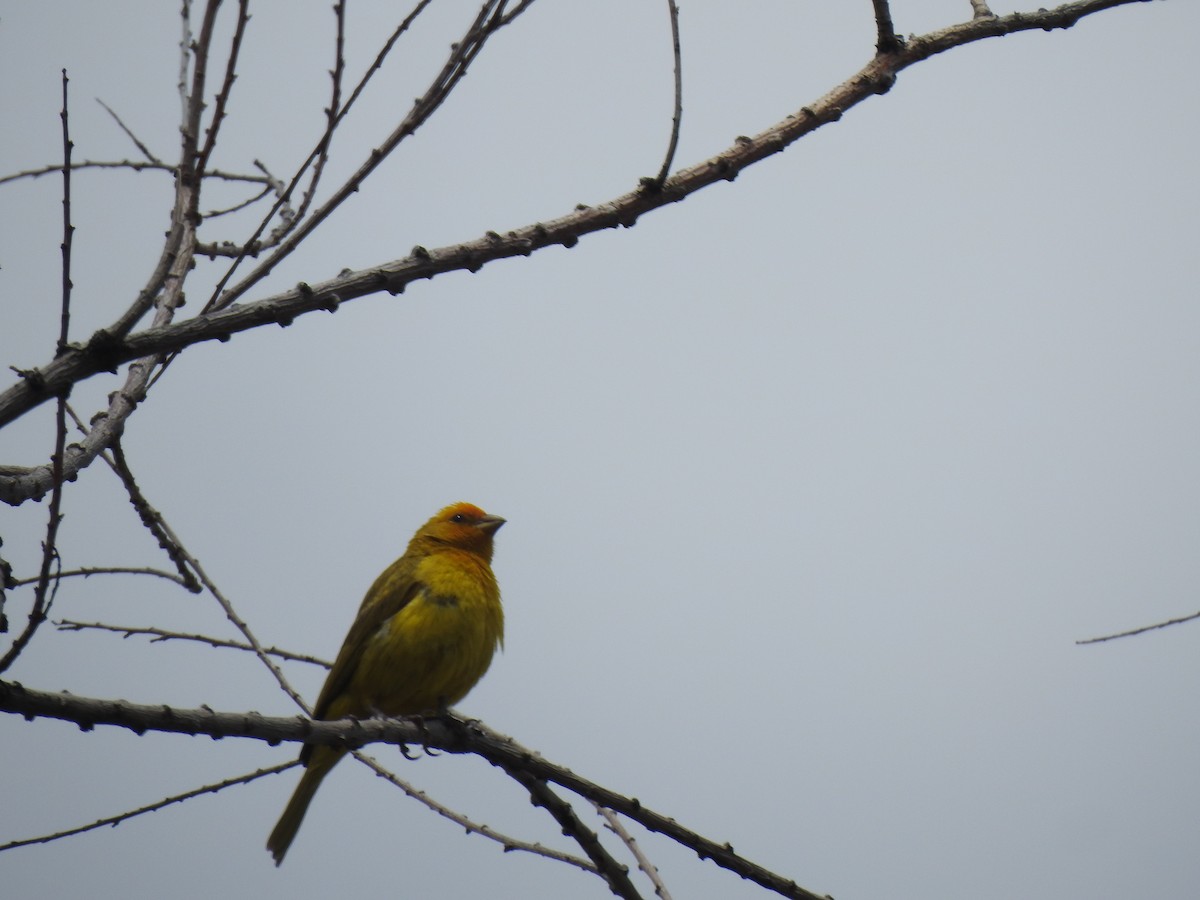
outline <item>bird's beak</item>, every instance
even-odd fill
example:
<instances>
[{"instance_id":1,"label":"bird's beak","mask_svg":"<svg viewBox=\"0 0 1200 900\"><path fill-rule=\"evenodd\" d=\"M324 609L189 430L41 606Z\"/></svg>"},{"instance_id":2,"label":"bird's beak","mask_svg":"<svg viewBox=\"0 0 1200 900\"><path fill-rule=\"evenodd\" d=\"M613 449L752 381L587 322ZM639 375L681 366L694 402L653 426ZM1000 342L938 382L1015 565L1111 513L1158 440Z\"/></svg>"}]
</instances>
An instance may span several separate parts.
<instances>
[{"instance_id":1,"label":"bird's beak","mask_svg":"<svg viewBox=\"0 0 1200 900\"><path fill-rule=\"evenodd\" d=\"M495 533L506 521L504 518L492 515L484 515L478 522L476 526L478 529L490 535Z\"/></svg>"}]
</instances>

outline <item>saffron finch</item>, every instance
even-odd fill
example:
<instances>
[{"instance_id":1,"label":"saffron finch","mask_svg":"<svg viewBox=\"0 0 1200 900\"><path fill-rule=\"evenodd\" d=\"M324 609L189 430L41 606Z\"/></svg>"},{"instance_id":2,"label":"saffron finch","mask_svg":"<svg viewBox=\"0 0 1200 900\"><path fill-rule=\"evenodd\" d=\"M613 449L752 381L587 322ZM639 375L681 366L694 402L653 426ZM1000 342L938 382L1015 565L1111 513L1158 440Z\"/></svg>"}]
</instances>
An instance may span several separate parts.
<instances>
[{"instance_id":1,"label":"saffron finch","mask_svg":"<svg viewBox=\"0 0 1200 900\"><path fill-rule=\"evenodd\" d=\"M324 684L312 716L318 720L435 714L460 701L487 671L495 650L503 642L503 614L498 585L490 566L494 534L506 521L467 503L456 503L441 510L415 533L403 556L386 569L369 589ZM266 843L277 865L283 861L319 784L346 752L343 748L305 744L299 758L306 767L292 797Z\"/></svg>"}]
</instances>

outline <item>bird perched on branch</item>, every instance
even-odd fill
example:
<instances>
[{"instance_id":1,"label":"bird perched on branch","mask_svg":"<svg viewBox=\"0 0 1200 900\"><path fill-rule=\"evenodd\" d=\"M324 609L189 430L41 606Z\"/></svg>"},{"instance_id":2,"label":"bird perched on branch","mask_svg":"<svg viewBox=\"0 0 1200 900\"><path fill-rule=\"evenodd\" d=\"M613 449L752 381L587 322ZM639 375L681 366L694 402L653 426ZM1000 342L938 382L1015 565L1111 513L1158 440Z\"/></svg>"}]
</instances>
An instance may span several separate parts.
<instances>
[{"instance_id":1,"label":"bird perched on branch","mask_svg":"<svg viewBox=\"0 0 1200 900\"><path fill-rule=\"evenodd\" d=\"M461 700L487 671L495 650L503 642L503 614L498 585L490 566L494 534L506 521L467 503L456 503L441 510L415 533L403 556L386 569L369 589L324 684L312 716L318 720L438 714ZM306 768L289 802L266 844L278 866L288 851L318 786L347 750L335 747L305 744L299 758Z\"/></svg>"}]
</instances>

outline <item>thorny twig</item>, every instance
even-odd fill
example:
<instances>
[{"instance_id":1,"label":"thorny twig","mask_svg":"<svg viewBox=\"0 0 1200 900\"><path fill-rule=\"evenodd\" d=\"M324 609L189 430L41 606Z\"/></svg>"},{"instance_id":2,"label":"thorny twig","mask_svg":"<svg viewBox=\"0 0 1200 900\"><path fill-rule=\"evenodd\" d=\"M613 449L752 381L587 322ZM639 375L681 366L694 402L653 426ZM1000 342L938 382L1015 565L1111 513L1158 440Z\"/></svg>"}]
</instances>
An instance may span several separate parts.
<instances>
[{"instance_id":1,"label":"thorny twig","mask_svg":"<svg viewBox=\"0 0 1200 900\"><path fill-rule=\"evenodd\" d=\"M654 886L656 895L662 900L671 900L671 896L657 868L644 853L636 839L626 829L618 816L611 810L598 804L592 803L597 813L605 819L606 827L618 837L637 861L639 869L649 878Z\"/></svg>"},{"instance_id":2,"label":"thorny twig","mask_svg":"<svg viewBox=\"0 0 1200 900\"><path fill-rule=\"evenodd\" d=\"M36 837L17 840L0 845L0 852L20 847L51 842L104 827L113 826L147 813L153 812L207 793L214 793L236 785L245 784L265 776L288 770L299 763L293 761L266 768L215 783L205 785L117 815L104 818L90 824Z\"/></svg>"},{"instance_id":3,"label":"thorny twig","mask_svg":"<svg viewBox=\"0 0 1200 900\"><path fill-rule=\"evenodd\" d=\"M181 734L203 734L218 737L245 737L274 743L289 741L354 748L379 740L400 744L421 744L456 753L472 753L506 770L513 769L560 786L628 818L693 850L699 857L792 900L827 900L821 896L737 854L730 844L713 841L644 805L639 799L618 794L553 763L477 721L448 724L434 717L419 724L407 719L345 719L333 722L313 720L300 716L282 718L242 712L218 712L206 707L190 709L107 700L33 690L10 682L0 681L0 711L85 723L88 728L103 724L127 728L139 733L152 730Z\"/></svg>"},{"instance_id":4,"label":"thorny twig","mask_svg":"<svg viewBox=\"0 0 1200 900\"><path fill-rule=\"evenodd\" d=\"M193 593L199 593L202 589L197 577L190 565L189 558L180 541L160 513L150 504L138 485L125 456L121 443L118 439L112 443L110 466L121 481L131 503L143 524L175 565L185 587Z\"/></svg>"},{"instance_id":5,"label":"thorny twig","mask_svg":"<svg viewBox=\"0 0 1200 900\"><path fill-rule=\"evenodd\" d=\"M563 834L572 838L594 863L600 876L605 880L614 894L627 900L640 900L640 895L629 877L627 868L616 861L599 840L597 835L581 821L571 805L558 796L545 781L519 768L505 768L506 773L529 791L532 803L546 810L561 827Z\"/></svg>"},{"instance_id":6,"label":"thorny twig","mask_svg":"<svg viewBox=\"0 0 1200 900\"><path fill-rule=\"evenodd\" d=\"M61 568L57 542L58 529L62 519L61 508L64 483L64 458L66 443L67 394L70 390L66 386L58 395L55 422L55 448L51 463L53 484L46 531L42 544L42 559L31 608L25 628L13 641L0 660L0 673L4 672L15 662L49 614L59 582L52 570ZM71 157L73 148L69 124L69 80L66 69L62 69L62 103L61 114L63 149L63 222L60 324L56 356L64 354L68 345L72 288L71 269L74 228L71 215Z\"/></svg>"},{"instance_id":7,"label":"thorny twig","mask_svg":"<svg viewBox=\"0 0 1200 900\"><path fill-rule=\"evenodd\" d=\"M146 144L142 142L124 122L118 114L102 100L96 97L96 102L107 112L117 125L130 139L151 164L166 167L166 165L152 153Z\"/></svg>"},{"instance_id":8,"label":"thorny twig","mask_svg":"<svg viewBox=\"0 0 1200 900\"><path fill-rule=\"evenodd\" d=\"M82 577L87 578L94 575L115 574L148 575L168 580L183 587L187 587L183 578L173 573L148 567L96 566L98 567L82 567L57 573L57 578L62 579L73 577ZM21 586L36 583L37 578L15 580L12 586Z\"/></svg>"},{"instance_id":9,"label":"thorny twig","mask_svg":"<svg viewBox=\"0 0 1200 900\"><path fill-rule=\"evenodd\" d=\"M312 287L305 283L292 290L162 328L150 328L116 342L88 345L28 374L0 395L0 427L41 403L61 387L150 352L171 352L204 340L226 340L235 333L269 323L288 324L298 316L316 310L334 310L345 301L384 290L396 293L413 281L457 270L475 271L492 260L528 255L549 245L573 246L582 235L610 228L632 227L644 213L682 200L708 185L735 179L742 170L781 151L808 134L844 116L847 111L872 96L888 91L901 71L935 55L980 40L1024 31L1069 28L1087 15L1140 0L1080 0L1047 10L974 20L908 39L895 53L875 57L865 67L824 96L757 135L737 139L734 144L714 157L672 174L658 192L640 188L600 206L579 208L561 218L539 222L501 234L492 231L477 239L432 251L417 247L409 257L358 272L352 272ZM30 495L35 486L24 480L14 484L0 477L0 499L13 503ZM266 271L260 271L222 297L222 305ZM297 242L301 236L293 232L288 241Z\"/></svg>"},{"instance_id":10,"label":"thorny twig","mask_svg":"<svg viewBox=\"0 0 1200 900\"><path fill-rule=\"evenodd\" d=\"M595 865L587 859L550 848L539 843L520 840L504 834L484 824L480 824L431 798L423 791L417 790L413 785L382 766L373 758L355 749L351 754L357 760L372 769L378 777L382 778L401 790L408 796L467 831L495 841L503 846L505 851L522 851L571 865L585 871L597 873Z\"/></svg>"},{"instance_id":11,"label":"thorny twig","mask_svg":"<svg viewBox=\"0 0 1200 900\"><path fill-rule=\"evenodd\" d=\"M206 635L185 633L144 626L126 626L97 622L84 622L68 619L63 619L54 623L59 630L70 631L99 630L121 634L125 637L143 635L151 637L153 643L179 640L200 643L216 648L223 648L254 652L254 647L247 643ZM272 646L263 648L266 654L282 659L306 663L329 669L332 664L328 661L311 655L296 653ZM165 577L170 577L168 573L160 573Z\"/></svg>"},{"instance_id":12,"label":"thorny twig","mask_svg":"<svg viewBox=\"0 0 1200 900\"><path fill-rule=\"evenodd\" d=\"M679 11L675 0L667 0L671 27L674 67L674 106L671 133L665 158L654 184L656 188L660 188L669 176L678 144L681 126L682 106L682 84L681 47L679 25Z\"/></svg>"},{"instance_id":13,"label":"thorny twig","mask_svg":"<svg viewBox=\"0 0 1200 900\"><path fill-rule=\"evenodd\" d=\"M1200 618L1200 611L1189 615L1121 632L1088 639L1083 639L1076 641L1076 645L1083 645L1099 643L1140 634L1150 631L1161 629L1195 620Z\"/></svg>"},{"instance_id":14,"label":"thorny twig","mask_svg":"<svg viewBox=\"0 0 1200 900\"><path fill-rule=\"evenodd\" d=\"M233 287L226 287L235 269L246 254L239 255L223 278L217 284L204 308L205 313L225 309L266 276L301 243L347 199L359 190L366 179L402 142L416 132L445 101L464 76L490 37L510 20L501 16L504 0L487 0L462 38L453 45L448 59L425 93L415 101L412 109L381 145L373 150L352 176L304 221L297 226L258 266ZM406 24L424 8L423 3L406 20ZM253 245L254 237L247 244Z\"/></svg>"}]
</instances>

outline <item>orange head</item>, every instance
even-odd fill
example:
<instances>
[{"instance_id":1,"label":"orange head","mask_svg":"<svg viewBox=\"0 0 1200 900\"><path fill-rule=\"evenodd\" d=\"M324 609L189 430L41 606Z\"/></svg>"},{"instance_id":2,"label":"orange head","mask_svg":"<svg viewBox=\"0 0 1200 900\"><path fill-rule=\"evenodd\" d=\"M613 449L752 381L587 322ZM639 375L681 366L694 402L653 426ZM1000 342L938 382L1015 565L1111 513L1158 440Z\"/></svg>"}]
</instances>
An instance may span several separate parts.
<instances>
[{"instance_id":1,"label":"orange head","mask_svg":"<svg viewBox=\"0 0 1200 900\"><path fill-rule=\"evenodd\" d=\"M501 517L487 514L475 505L463 501L443 508L416 532L412 543L444 545L472 552L490 561L493 550L493 534L507 521Z\"/></svg>"}]
</instances>

